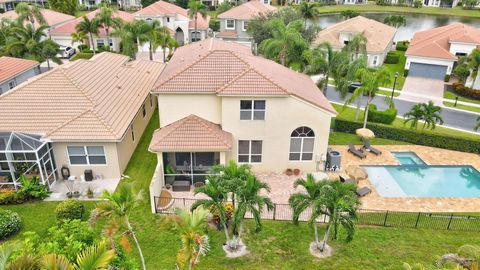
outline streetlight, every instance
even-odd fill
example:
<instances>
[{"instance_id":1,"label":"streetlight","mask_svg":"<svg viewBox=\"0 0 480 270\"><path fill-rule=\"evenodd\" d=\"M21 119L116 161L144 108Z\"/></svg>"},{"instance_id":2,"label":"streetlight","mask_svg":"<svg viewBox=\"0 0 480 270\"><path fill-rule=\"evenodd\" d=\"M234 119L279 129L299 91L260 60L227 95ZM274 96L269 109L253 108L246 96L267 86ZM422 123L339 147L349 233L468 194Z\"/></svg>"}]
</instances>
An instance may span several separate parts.
<instances>
[{"instance_id":1,"label":"streetlight","mask_svg":"<svg viewBox=\"0 0 480 270\"><path fill-rule=\"evenodd\" d=\"M394 104L393 103L394 94L395 90L396 82L399 75L399 73L397 72L395 72L394 77L394 82L392 88L391 100L390 105Z\"/></svg>"}]
</instances>

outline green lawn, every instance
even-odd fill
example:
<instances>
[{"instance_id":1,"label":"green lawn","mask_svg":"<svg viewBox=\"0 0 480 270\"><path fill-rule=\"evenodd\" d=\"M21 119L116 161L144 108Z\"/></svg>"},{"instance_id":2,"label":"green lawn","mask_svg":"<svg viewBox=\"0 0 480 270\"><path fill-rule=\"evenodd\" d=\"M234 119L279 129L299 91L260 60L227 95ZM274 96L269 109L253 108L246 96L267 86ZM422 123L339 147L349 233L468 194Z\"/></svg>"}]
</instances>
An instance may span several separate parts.
<instances>
[{"instance_id":1,"label":"green lawn","mask_svg":"<svg viewBox=\"0 0 480 270\"><path fill-rule=\"evenodd\" d=\"M76 17L81 17L85 15L90 12L92 11L86 10L82 11L77 11L75 14Z\"/></svg>"},{"instance_id":2,"label":"green lawn","mask_svg":"<svg viewBox=\"0 0 480 270\"><path fill-rule=\"evenodd\" d=\"M468 106L469 105L457 104L456 107L454 102L443 102L444 105L449 107L456 108L473 112L479 112L480 114L480 107Z\"/></svg>"},{"instance_id":3,"label":"green lawn","mask_svg":"<svg viewBox=\"0 0 480 270\"><path fill-rule=\"evenodd\" d=\"M373 4L346 5L337 5L320 7L318 10L320 14L334 13L338 13L345 10L353 10L361 12L384 12L407 13L416 13L423 14L442 15L453 16L476 17L480 17L480 12L477 10L465 10L460 7L450 8L425 7L419 8L408 7L390 6L381 6L377 5Z\"/></svg>"},{"instance_id":4,"label":"green lawn","mask_svg":"<svg viewBox=\"0 0 480 270\"><path fill-rule=\"evenodd\" d=\"M395 91L400 91L403 87L405 79L404 74L404 69L406 60L405 53L406 52L399 51L395 51L400 54L400 58L398 63L396 64L383 64L383 68L384 66L390 73L390 78L391 82L387 85L384 85L384 87L392 88L394 81L394 75L397 71L399 75L400 76L398 76L395 88Z\"/></svg>"},{"instance_id":5,"label":"green lawn","mask_svg":"<svg viewBox=\"0 0 480 270\"><path fill-rule=\"evenodd\" d=\"M338 132L333 132L331 133L330 134L329 141L329 145L346 145L351 143L356 144L361 144L363 143L361 139L357 135L348 133ZM380 138L375 138L371 140L371 143L375 145L396 145L409 144L409 143Z\"/></svg>"},{"instance_id":6,"label":"green lawn","mask_svg":"<svg viewBox=\"0 0 480 270\"><path fill-rule=\"evenodd\" d=\"M473 99L465 97L459 96L454 93L450 91L445 90L444 93L444 97L445 99L449 99L456 100L454 99L458 96L458 100L461 101L472 103L480 104L480 100Z\"/></svg>"}]
</instances>

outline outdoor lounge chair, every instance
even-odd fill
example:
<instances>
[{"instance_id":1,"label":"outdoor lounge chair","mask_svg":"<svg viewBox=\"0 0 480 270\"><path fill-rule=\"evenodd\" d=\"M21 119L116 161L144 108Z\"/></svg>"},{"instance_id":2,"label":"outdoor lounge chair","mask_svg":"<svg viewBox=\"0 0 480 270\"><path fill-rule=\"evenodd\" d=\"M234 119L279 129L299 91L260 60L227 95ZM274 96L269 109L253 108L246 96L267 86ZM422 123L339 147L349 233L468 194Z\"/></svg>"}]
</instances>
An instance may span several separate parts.
<instances>
[{"instance_id":1,"label":"outdoor lounge chair","mask_svg":"<svg viewBox=\"0 0 480 270\"><path fill-rule=\"evenodd\" d=\"M371 146L370 142L369 140L365 140L364 143L363 148L372 153L376 155L379 155L383 153L379 150Z\"/></svg>"},{"instance_id":2,"label":"outdoor lounge chair","mask_svg":"<svg viewBox=\"0 0 480 270\"><path fill-rule=\"evenodd\" d=\"M349 144L348 147L349 147L348 151L354 155L362 159L365 158L366 158L366 154L360 149L356 149L354 145L353 144Z\"/></svg>"},{"instance_id":3,"label":"outdoor lounge chair","mask_svg":"<svg viewBox=\"0 0 480 270\"><path fill-rule=\"evenodd\" d=\"M356 194L360 197L366 196L367 194L371 193L372 190L369 188L367 187L363 187L359 189L356 192Z\"/></svg>"},{"instance_id":4,"label":"outdoor lounge chair","mask_svg":"<svg viewBox=\"0 0 480 270\"><path fill-rule=\"evenodd\" d=\"M343 183L355 183L355 184L357 183L355 179L351 178L349 178L347 179L341 176L339 176L340 181Z\"/></svg>"}]
</instances>

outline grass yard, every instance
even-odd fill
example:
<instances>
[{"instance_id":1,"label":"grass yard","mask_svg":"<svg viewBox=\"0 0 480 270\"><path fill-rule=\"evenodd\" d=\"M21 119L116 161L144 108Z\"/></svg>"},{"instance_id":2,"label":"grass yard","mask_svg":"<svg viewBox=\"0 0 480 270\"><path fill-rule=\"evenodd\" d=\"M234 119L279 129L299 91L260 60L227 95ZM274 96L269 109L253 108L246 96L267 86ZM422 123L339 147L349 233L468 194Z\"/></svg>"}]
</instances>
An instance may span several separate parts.
<instances>
[{"instance_id":1,"label":"grass yard","mask_svg":"<svg viewBox=\"0 0 480 270\"><path fill-rule=\"evenodd\" d=\"M458 101L462 101L472 103L480 104L480 100L473 99L456 95L456 94L450 91L445 90L444 92L444 96L442 96L446 99L450 99L455 100L456 97L458 97Z\"/></svg>"},{"instance_id":2,"label":"grass yard","mask_svg":"<svg viewBox=\"0 0 480 270\"><path fill-rule=\"evenodd\" d=\"M391 82L387 85L384 85L384 87L392 88L394 81L394 75L397 71L399 76L398 76L395 88L395 91L400 91L403 87L405 81L404 72L405 63L406 61L405 52L400 51L396 51L400 56L399 62L396 64L383 64L383 68L384 66L390 73L390 78Z\"/></svg>"},{"instance_id":3,"label":"grass yard","mask_svg":"<svg viewBox=\"0 0 480 270\"><path fill-rule=\"evenodd\" d=\"M354 134L339 132L334 132L330 133L329 141L329 145L346 145L351 143L359 145L363 143L359 136L358 136ZM386 139L380 138L373 138L371 141L372 144L377 145L399 145L410 144L405 142Z\"/></svg>"},{"instance_id":4,"label":"grass yard","mask_svg":"<svg viewBox=\"0 0 480 270\"><path fill-rule=\"evenodd\" d=\"M454 102L443 102L444 105L450 107L465 110L473 112L477 112L480 113L480 107L468 106L469 105L457 104L456 107Z\"/></svg>"},{"instance_id":5,"label":"grass yard","mask_svg":"<svg viewBox=\"0 0 480 270\"><path fill-rule=\"evenodd\" d=\"M373 4L346 5L337 5L320 7L317 11L321 14L336 13L347 10L354 10L360 12L384 12L407 13L427 14L438 15L454 16L473 17L480 17L480 12L477 10L465 10L460 7L450 8L425 7L419 8L408 7L392 6L381 6L377 5Z\"/></svg>"}]
</instances>

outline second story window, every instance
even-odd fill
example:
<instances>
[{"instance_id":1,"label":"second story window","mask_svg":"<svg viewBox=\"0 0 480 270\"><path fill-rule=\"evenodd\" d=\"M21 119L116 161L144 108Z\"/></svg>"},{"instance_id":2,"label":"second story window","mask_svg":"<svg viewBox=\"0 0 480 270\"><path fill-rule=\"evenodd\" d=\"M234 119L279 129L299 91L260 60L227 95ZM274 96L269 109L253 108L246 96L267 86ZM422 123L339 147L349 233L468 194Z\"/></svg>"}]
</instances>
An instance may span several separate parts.
<instances>
[{"instance_id":1,"label":"second story window","mask_svg":"<svg viewBox=\"0 0 480 270\"><path fill-rule=\"evenodd\" d=\"M248 21L243 21L243 31L247 31L248 27Z\"/></svg>"},{"instance_id":2,"label":"second story window","mask_svg":"<svg viewBox=\"0 0 480 270\"><path fill-rule=\"evenodd\" d=\"M231 19L227 19L226 22L226 29L235 29L235 20Z\"/></svg>"},{"instance_id":3,"label":"second story window","mask_svg":"<svg viewBox=\"0 0 480 270\"><path fill-rule=\"evenodd\" d=\"M243 120L263 120L265 119L265 115L266 101L264 100L241 100L240 103L240 119Z\"/></svg>"}]
</instances>

